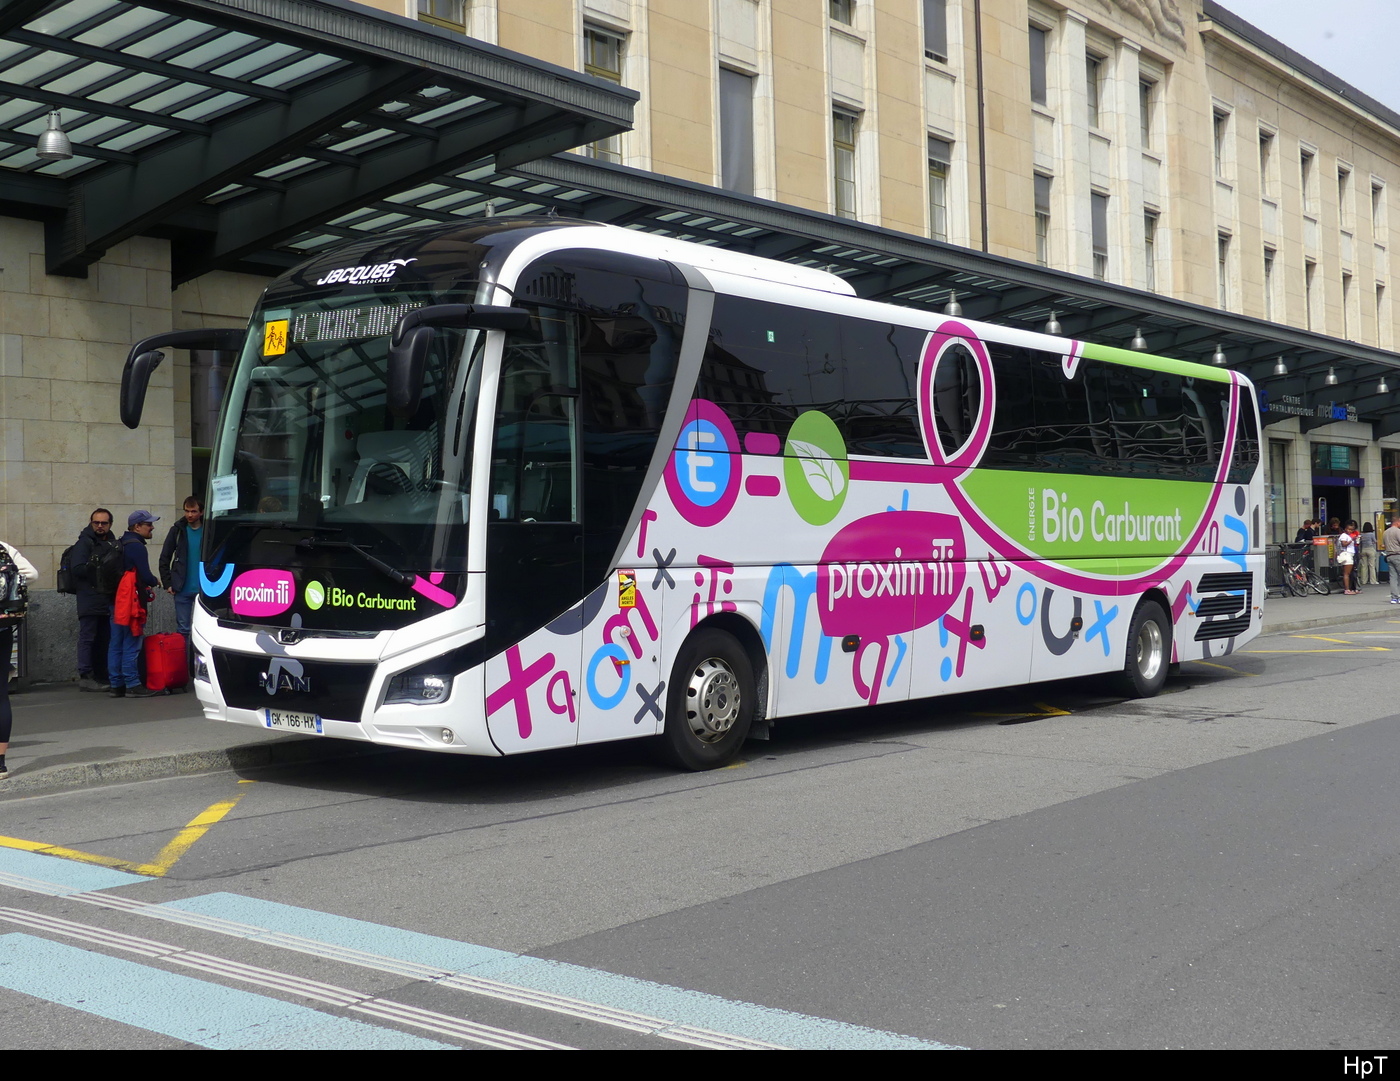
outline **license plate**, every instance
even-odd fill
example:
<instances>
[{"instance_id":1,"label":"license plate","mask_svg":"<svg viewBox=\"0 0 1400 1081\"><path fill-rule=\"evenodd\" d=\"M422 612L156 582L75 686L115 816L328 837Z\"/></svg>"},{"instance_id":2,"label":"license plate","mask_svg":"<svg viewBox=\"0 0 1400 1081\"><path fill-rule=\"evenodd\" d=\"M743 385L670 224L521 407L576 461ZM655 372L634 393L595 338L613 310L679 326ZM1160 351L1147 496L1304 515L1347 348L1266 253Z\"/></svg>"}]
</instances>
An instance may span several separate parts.
<instances>
[{"instance_id":1,"label":"license plate","mask_svg":"<svg viewBox=\"0 0 1400 1081\"><path fill-rule=\"evenodd\" d=\"M264 709L264 724L266 728L286 731L317 734L323 734L322 719L319 715L270 709Z\"/></svg>"}]
</instances>

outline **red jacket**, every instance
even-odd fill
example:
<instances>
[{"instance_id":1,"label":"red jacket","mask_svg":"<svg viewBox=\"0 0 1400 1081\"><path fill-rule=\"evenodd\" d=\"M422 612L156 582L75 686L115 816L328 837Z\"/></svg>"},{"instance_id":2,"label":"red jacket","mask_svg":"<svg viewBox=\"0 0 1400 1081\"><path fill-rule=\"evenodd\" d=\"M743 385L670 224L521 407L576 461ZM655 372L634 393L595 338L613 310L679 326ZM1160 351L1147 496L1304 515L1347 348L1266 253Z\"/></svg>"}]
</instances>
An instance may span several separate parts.
<instances>
[{"instance_id":1,"label":"red jacket","mask_svg":"<svg viewBox=\"0 0 1400 1081\"><path fill-rule=\"evenodd\" d=\"M136 585L137 572L133 569L128 569L122 576L116 595L113 610L113 621L120 625L126 626L133 636L142 637L147 616L147 609L144 602L146 590Z\"/></svg>"}]
</instances>

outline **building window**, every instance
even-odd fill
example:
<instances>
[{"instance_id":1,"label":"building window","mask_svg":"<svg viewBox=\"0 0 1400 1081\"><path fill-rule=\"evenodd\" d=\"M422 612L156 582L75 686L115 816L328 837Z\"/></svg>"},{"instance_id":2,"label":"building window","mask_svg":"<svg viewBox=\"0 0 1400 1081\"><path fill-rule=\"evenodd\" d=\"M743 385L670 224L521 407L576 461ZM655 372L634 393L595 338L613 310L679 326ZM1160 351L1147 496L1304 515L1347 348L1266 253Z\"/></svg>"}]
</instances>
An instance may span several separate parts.
<instances>
[{"instance_id":1,"label":"building window","mask_svg":"<svg viewBox=\"0 0 1400 1081\"><path fill-rule=\"evenodd\" d=\"M753 76L727 69L719 69L721 186L742 194L754 194L754 149Z\"/></svg>"},{"instance_id":2,"label":"building window","mask_svg":"<svg viewBox=\"0 0 1400 1081\"><path fill-rule=\"evenodd\" d=\"M853 26L855 5L855 0L828 0L829 6L829 16L832 21Z\"/></svg>"},{"instance_id":3,"label":"building window","mask_svg":"<svg viewBox=\"0 0 1400 1081\"><path fill-rule=\"evenodd\" d=\"M1092 191L1091 196L1092 258L1093 276L1100 280L1108 280L1108 215L1109 195Z\"/></svg>"},{"instance_id":4,"label":"building window","mask_svg":"<svg viewBox=\"0 0 1400 1081\"><path fill-rule=\"evenodd\" d=\"M1213 147L1215 174L1218 179L1227 179L1228 157L1229 145L1228 141L1230 113L1216 109L1213 113Z\"/></svg>"},{"instance_id":5,"label":"building window","mask_svg":"<svg viewBox=\"0 0 1400 1081\"><path fill-rule=\"evenodd\" d=\"M1292 543L1294 534L1290 528L1287 494L1287 470L1289 446L1286 442L1271 440L1269 444L1269 516L1271 542L1277 544Z\"/></svg>"},{"instance_id":6,"label":"building window","mask_svg":"<svg viewBox=\"0 0 1400 1081\"><path fill-rule=\"evenodd\" d=\"M1315 279L1316 263L1311 260L1305 260L1304 266L1305 280L1305 328L1311 331L1314 327Z\"/></svg>"},{"instance_id":7,"label":"building window","mask_svg":"<svg viewBox=\"0 0 1400 1081\"><path fill-rule=\"evenodd\" d=\"M1036 256L1037 265L1049 267L1049 239L1051 214L1050 203L1052 180L1050 176L1034 174L1034 205Z\"/></svg>"},{"instance_id":8,"label":"building window","mask_svg":"<svg viewBox=\"0 0 1400 1081\"><path fill-rule=\"evenodd\" d=\"M1273 133L1262 130L1259 133L1259 152L1260 190L1262 196L1270 196L1273 192L1273 184L1272 169L1273 163L1274 137Z\"/></svg>"},{"instance_id":9,"label":"building window","mask_svg":"<svg viewBox=\"0 0 1400 1081\"><path fill-rule=\"evenodd\" d=\"M1383 182L1373 180L1371 186L1371 213L1374 238L1377 243L1384 243L1385 213L1385 187Z\"/></svg>"},{"instance_id":10,"label":"building window","mask_svg":"<svg viewBox=\"0 0 1400 1081\"><path fill-rule=\"evenodd\" d=\"M946 241L948 237L948 179L951 157L951 143L929 136L928 142L929 199L930 215L930 238Z\"/></svg>"},{"instance_id":11,"label":"building window","mask_svg":"<svg viewBox=\"0 0 1400 1081\"><path fill-rule=\"evenodd\" d=\"M1139 88L1140 136L1143 149L1152 149L1154 145L1154 133L1157 89L1157 82L1148 80L1140 80Z\"/></svg>"},{"instance_id":12,"label":"building window","mask_svg":"<svg viewBox=\"0 0 1400 1081\"><path fill-rule=\"evenodd\" d=\"M1042 106L1048 105L1047 68L1049 31L1032 24L1029 28L1029 41L1030 55L1029 60L1031 101Z\"/></svg>"},{"instance_id":13,"label":"building window","mask_svg":"<svg viewBox=\"0 0 1400 1081\"><path fill-rule=\"evenodd\" d=\"M1230 247L1230 235L1225 233L1218 233L1217 240L1217 261L1219 305L1223 309L1229 309L1230 305L1229 259Z\"/></svg>"},{"instance_id":14,"label":"building window","mask_svg":"<svg viewBox=\"0 0 1400 1081\"><path fill-rule=\"evenodd\" d=\"M1382 462L1382 500L1388 502L1400 502L1400 451L1382 448L1381 452Z\"/></svg>"},{"instance_id":15,"label":"building window","mask_svg":"<svg viewBox=\"0 0 1400 1081\"><path fill-rule=\"evenodd\" d=\"M1311 215L1315 213L1312 190L1314 154L1310 151L1303 148L1300 152L1300 168L1301 202L1303 213Z\"/></svg>"},{"instance_id":16,"label":"building window","mask_svg":"<svg viewBox=\"0 0 1400 1081\"><path fill-rule=\"evenodd\" d=\"M1339 165L1337 175L1338 204L1339 208L1339 224L1342 229L1350 231L1353 227L1351 199L1351 170L1344 166Z\"/></svg>"},{"instance_id":17,"label":"building window","mask_svg":"<svg viewBox=\"0 0 1400 1081\"><path fill-rule=\"evenodd\" d=\"M1343 272L1341 277L1342 301L1342 338L1351 340L1351 307L1353 274Z\"/></svg>"},{"instance_id":18,"label":"building window","mask_svg":"<svg viewBox=\"0 0 1400 1081\"><path fill-rule=\"evenodd\" d=\"M1086 54L1086 65L1087 122L1089 127L1097 129L1101 126L1101 97L1104 63L1102 58L1091 54Z\"/></svg>"},{"instance_id":19,"label":"building window","mask_svg":"<svg viewBox=\"0 0 1400 1081\"><path fill-rule=\"evenodd\" d=\"M418 20L447 29L465 33L465 26L467 10L466 0L418 0Z\"/></svg>"},{"instance_id":20,"label":"building window","mask_svg":"<svg viewBox=\"0 0 1400 1081\"><path fill-rule=\"evenodd\" d=\"M1276 256L1276 249L1266 246L1263 250L1263 282L1264 304L1264 316L1267 321L1274 321L1274 275Z\"/></svg>"},{"instance_id":21,"label":"building window","mask_svg":"<svg viewBox=\"0 0 1400 1081\"><path fill-rule=\"evenodd\" d=\"M624 53L624 40L620 35L592 27L584 26L584 69L587 74L619 84L622 80L622 61ZM582 149L582 153L603 161L618 163L622 160L620 135L614 135L598 141Z\"/></svg>"},{"instance_id":22,"label":"building window","mask_svg":"<svg viewBox=\"0 0 1400 1081\"><path fill-rule=\"evenodd\" d=\"M924 52L926 58L946 63L948 59L948 42L946 0L923 0L924 36Z\"/></svg>"},{"instance_id":23,"label":"building window","mask_svg":"<svg viewBox=\"0 0 1400 1081\"><path fill-rule=\"evenodd\" d=\"M1144 231L1145 287L1150 291L1157 291L1156 271L1156 235L1159 219L1158 212L1149 210L1144 213L1143 225Z\"/></svg>"},{"instance_id":24,"label":"building window","mask_svg":"<svg viewBox=\"0 0 1400 1081\"><path fill-rule=\"evenodd\" d=\"M1388 314L1386 307L1386 285L1382 282L1377 282L1375 286L1375 304L1377 323L1377 344L1383 348L1391 348L1391 337Z\"/></svg>"},{"instance_id":25,"label":"building window","mask_svg":"<svg viewBox=\"0 0 1400 1081\"><path fill-rule=\"evenodd\" d=\"M856 136L859 118L854 114L837 110L832 113L833 129L833 196L835 215L854 219L857 215L856 162Z\"/></svg>"}]
</instances>

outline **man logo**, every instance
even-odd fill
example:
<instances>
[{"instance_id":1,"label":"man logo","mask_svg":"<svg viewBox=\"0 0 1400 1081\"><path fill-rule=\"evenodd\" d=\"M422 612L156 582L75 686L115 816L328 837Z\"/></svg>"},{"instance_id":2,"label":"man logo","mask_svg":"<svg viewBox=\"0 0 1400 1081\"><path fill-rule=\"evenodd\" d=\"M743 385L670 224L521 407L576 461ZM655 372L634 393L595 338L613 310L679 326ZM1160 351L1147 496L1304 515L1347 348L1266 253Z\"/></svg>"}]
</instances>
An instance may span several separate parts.
<instances>
[{"instance_id":1,"label":"man logo","mask_svg":"<svg viewBox=\"0 0 1400 1081\"><path fill-rule=\"evenodd\" d=\"M284 670L276 673L275 677L270 677L267 671L259 673L258 686L270 694L274 694L284 691L296 693L311 693L311 682L308 676L300 675L295 675Z\"/></svg>"}]
</instances>

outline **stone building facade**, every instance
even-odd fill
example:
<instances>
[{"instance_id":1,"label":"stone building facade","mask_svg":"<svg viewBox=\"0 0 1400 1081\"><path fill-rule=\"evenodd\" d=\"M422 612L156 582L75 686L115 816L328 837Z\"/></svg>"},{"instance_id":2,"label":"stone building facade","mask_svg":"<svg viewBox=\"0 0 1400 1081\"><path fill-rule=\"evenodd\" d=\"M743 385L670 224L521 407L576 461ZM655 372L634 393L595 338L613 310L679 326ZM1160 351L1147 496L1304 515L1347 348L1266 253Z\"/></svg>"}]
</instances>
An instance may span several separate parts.
<instances>
[{"instance_id":1,"label":"stone building facade","mask_svg":"<svg viewBox=\"0 0 1400 1081\"><path fill-rule=\"evenodd\" d=\"M1198 303L1392 350L1396 341L1391 265L1400 220L1400 117L1204 0L842 0L369 0L369 7L424 21L640 91L633 130L584 149L593 157ZM0 412L4 452L0 508L5 532L51 583L58 555L101 504L118 516L148 506L170 523L198 475L200 415L217 406L217 390L179 349L155 375L142 428L131 432L117 420L117 389L127 348L144 334L245 321L265 278L215 271L171 289L169 242L145 235L114 245L83 279L46 273L43 223L0 216ZM1318 424L1318 398L1266 413L1274 540L1283 538L1327 496L1358 518L1400 494L1400 437L1348 418ZM40 591L31 630L33 676L71 677L70 600ZM1343 418L1349 402L1328 403Z\"/></svg>"}]
</instances>

